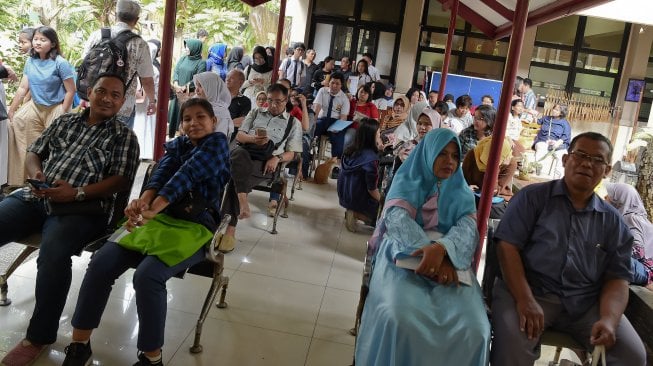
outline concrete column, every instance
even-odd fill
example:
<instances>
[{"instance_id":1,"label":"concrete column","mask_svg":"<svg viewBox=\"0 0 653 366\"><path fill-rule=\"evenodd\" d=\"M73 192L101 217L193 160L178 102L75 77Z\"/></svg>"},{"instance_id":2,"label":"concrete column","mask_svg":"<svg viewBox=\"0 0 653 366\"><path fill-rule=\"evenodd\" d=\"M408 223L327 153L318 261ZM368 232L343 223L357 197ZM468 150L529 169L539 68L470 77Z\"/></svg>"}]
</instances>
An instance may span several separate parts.
<instances>
[{"instance_id":1,"label":"concrete column","mask_svg":"<svg viewBox=\"0 0 653 366\"><path fill-rule=\"evenodd\" d=\"M637 107L637 103L624 101L625 96L629 79L642 79L646 76L648 61L653 40L653 30L648 27L640 34L641 25L633 24L625 57L623 69L616 100L616 105L623 105L623 111L620 123L622 125L632 126L632 122L636 119Z\"/></svg>"},{"instance_id":2,"label":"concrete column","mask_svg":"<svg viewBox=\"0 0 653 366\"><path fill-rule=\"evenodd\" d=\"M396 80L395 91L403 93L407 91L412 85L413 72L415 68L416 57L418 57L418 49L422 15L423 15L425 0L407 0L405 10L397 60L397 66L395 80Z\"/></svg>"},{"instance_id":3,"label":"concrete column","mask_svg":"<svg viewBox=\"0 0 653 366\"><path fill-rule=\"evenodd\" d=\"M290 32L290 41L302 41L307 45L309 34L309 27L311 19L310 8L311 10L311 0L288 0L287 3L286 16L292 17L292 24Z\"/></svg>"},{"instance_id":4,"label":"concrete column","mask_svg":"<svg viewBox=\"0 0 653 366\"><path fill-rule=\"evenodd\" d=\"M525 30L523 43L522 50L520 54L520 58L519 65L517 71L517 75L523 77L528 77L529 75L530 65L534 49L535 48L534 44L536 36L537 31L537 27L530 27Z\"/></svg>"}]
</instances>

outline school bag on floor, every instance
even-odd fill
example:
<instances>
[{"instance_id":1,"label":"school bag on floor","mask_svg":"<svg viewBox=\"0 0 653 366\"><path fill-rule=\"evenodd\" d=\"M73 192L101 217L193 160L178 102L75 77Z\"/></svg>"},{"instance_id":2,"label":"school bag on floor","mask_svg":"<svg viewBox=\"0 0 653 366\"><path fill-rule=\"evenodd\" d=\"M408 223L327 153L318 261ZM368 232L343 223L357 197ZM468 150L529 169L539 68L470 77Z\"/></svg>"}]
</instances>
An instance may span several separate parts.
<instances>
[{"instance_id":1,"label":"school bag on floor","mask_svg":"<svg viewBox=\"0 0 653 366\"><path fill-rule=\"evenodd\" d=\"M77 89L77 94L83 99L88 101L88 95L91 86L97 76L103 73L109 73L119 75L124 79L127 89L136 75L127 75L128 69L128 54L127 45L130 40L138 35L130 30L122 31L112 38L110 28L101 28L101 41L90 49L79 67L76 85Z\"/></svg>"}]
</instances>

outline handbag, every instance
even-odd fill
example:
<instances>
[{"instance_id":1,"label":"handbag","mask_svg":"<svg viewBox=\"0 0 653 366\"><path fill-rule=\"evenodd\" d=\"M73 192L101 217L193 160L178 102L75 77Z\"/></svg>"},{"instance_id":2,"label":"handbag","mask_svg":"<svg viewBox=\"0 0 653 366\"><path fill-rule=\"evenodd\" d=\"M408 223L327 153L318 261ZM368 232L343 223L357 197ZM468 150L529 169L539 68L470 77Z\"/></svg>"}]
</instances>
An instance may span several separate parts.
<instances>
[{"instance_id":1,"label":"handbag","mask_svg":"<svg viewBox=\"0 0 653 366\"><path fill-rule=\"evenodd\" d=\"M253 143L246 143L240 144L241 147L248 151L249 155L252 160L262 161L266 161L270 159L273 155L273 153L288 137L292 127L292 121L293 117L289 116L284 134L281 140L275 145L270 139L266 145L260 145Z\"/></svg>"},{"instance_id":2,"label":"handbag","mask_svg":"<svg viewBox=\"0 0 653 366\"><path fill-rule=\"evenodd\" d=\"M203 225L211 230L215 230L217 224L214 220L211 214L212 210L203 195L198 192L188 191L182 198L170 204L165 208L164 213L177 219L193 222ZM210 215L205 215L203 214L208 211Z\"/></svg>"},{"instance_id":3,"label":"handbag","mask_svg":"<svg viewBox=\"0 0 653 366\"><path fill-rule=\"evenodd\" d=\"M105 204L104 200L98 199L90 200L70 202L62 203L46 200L45 206L45 210L48 215L52 216L75 215L101 215L106 213Z\"/></svg>"}]
</instances>

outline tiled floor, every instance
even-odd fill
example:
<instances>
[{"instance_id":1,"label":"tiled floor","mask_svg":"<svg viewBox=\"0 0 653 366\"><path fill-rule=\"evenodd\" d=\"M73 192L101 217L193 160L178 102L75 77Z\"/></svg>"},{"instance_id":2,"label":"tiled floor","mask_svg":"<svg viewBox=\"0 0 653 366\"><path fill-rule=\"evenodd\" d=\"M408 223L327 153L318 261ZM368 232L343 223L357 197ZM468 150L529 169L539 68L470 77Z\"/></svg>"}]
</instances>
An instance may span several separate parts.
<instances>
[{"instance_id":1,"label":"tiled floor","mask_svg":"<svg viewBox=\"0 0 653 366\"><path fill-rule=\"evenodd\" d=\"M189 347L193 340L195 323L210 281L206 278L189 275L183 280L172 278L168 285L168 308L164 352L164 364L173 366L202 365L247 366L252 365L317 366L350 365L352 358L354 338L347 333L353 324L360 282L365 243L371 233L369 229L353 235L344 228L344 211L338 205L334 180L327 185L304 184L304 190L298 191L289 211L290 218L279 220L278 235L268 234L272 220L265 216L267 196L261 192L251 194L253 217L239 223L236 250L226 256L226 272L231 278L227 297L228 309L219 309L213 306L204 325L203 339L204 353L194 355L189 353ZM119 279L113 290L101 324L93 335L92 341L94 365L131 365L136 359L137 319L130 272ZM33 258L18 269L9 281L12 306L0 308L0 358L22 338L33 308L33 294L36 264ZM75 300L89 257L87 253L80 258L74 258L73 282L60 323L59 338L34 365L60 365L64 357L63 350L70 340L71 332L70 318L74 309ZM544 346L548 358L553 350Z\"/></svg>"}]
</instances>

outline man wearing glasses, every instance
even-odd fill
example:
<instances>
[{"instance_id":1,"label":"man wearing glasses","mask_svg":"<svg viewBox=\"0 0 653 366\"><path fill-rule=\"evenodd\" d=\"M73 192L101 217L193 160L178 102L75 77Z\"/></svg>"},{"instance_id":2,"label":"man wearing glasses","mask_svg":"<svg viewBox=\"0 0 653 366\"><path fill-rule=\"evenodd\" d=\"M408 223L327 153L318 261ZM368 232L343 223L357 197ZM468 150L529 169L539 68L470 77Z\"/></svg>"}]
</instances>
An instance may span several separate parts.
<instances>
[{"instance_id":1,"label":"man wearing glasses","mask_svg":"<svg viewBox=\"0 0 653 366\"><path fill-rule=\"evenodd\" d=\"M286 59L279 67L279 78L281 79L285 78L291 81L291 87L294 88L303 85L303 82L306 77L306 66L302 60L302 57L306 49L305 45L301 42L295 42L293 46L294 51L292 56Z\"/></svg>"},{"instance_id":2,"label":"man wearing glasses","mask_svg":"<svg viewBox=\"0 0 653 366\"><path fill-rule=\"evenodd\" d=\"M245 118L236 136L237 145L231 149L231 169L232 177L223 207L224 213L230 213L232 218L225 235L222 239L219 249L224 252L228 252L234 249L236 225L239 219L249 218L251 213L247 198L248 193L257 185L266 180L271 179L279 164L293 160L295 153L302 153L302 129L300 121L290 115L286 110L289 92L287 88L280 84L271 84L267 90L267 108L255 108ZM255 156L251 153L252 147L259 146L263 151L270 142L275 146L270 156L263 159L259 156Z\"/></svg>"},{"instance_id":3,"label":"man wearing glasses","mask_svg":"<svg viewBox=\"0 0 653 366\"><path fill-rule=\"evenodd\" d=\"M539 356L540 336L546 328L568 333L588 351L599 345L606 347L607 364L641 366L647 362L644 345L623 313L628 301L628 285L630 278L630 260L633 238L618 212L594 193L594 188L611 170L612 145L605 136L589 131L572 139L568 153L561 158L566 172L562 179L527 186L513 197L495 234L498 256L503 277L494 284L492 307L492 321L495 334L491 357L493 365L532 365Z\"/></svg>"}]
</instances>

